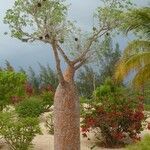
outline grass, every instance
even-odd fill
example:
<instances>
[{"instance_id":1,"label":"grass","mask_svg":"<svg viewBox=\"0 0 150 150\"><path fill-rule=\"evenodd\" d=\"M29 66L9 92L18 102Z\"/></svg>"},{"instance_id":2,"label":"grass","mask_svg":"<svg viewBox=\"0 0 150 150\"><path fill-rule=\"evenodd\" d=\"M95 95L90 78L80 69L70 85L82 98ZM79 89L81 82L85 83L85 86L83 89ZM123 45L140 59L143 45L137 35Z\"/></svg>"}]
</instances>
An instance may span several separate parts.
<instances>
[{"instance_id":1,"label":"grass","mask_svg":"<svg viewBox=\"0 0 150 150\"><path fill-rule=\"evenodd\" d=\"M150 111L150 104L145 104L144 106L144 110L149 111Z\"/></svg>"},{"instance_id":2,"label":"grass","mask_svg":"<svg viewBox=\"0 0 150 150\"><path fill-rule=\"evenodd\" d=\"M150 135L146 134L148 135L145 135L143 139L139 142L135 144L128 146L126 150L150 150Z\"/></svg>"}]
</instances>

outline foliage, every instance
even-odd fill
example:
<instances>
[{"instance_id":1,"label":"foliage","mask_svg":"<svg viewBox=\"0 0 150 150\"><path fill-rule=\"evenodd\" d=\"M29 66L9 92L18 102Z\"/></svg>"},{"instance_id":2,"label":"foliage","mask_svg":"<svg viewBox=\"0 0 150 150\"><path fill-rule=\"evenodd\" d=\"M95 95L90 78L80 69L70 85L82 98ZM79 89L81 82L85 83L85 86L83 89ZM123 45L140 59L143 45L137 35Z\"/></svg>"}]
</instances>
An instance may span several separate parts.
<instances>
[{"instance_id":1,"label":"foliage","mask_svg":"<svg viewBox=\"0 0 150 150\"><path fill-rule=\"evenodd\" d=\"M100 78L98 74L99 73L94 72L94 69L93 68L88 66L84 66L84 70L83 68L78 74L76 83L78 88L78 90L80 94L80 96L87 97L87 98L91 98L93 90L100 84Z\"/></svg>"},{"instance_id":2,"label":"foliage","mask_svg":"<svg viewBox=\"0 0 150 150\"><path fill-rule=\"evenodd\" d=\"M25 91L28 97L29 95L29 97L32 96L33 96L34 92L33 86L29 83L26 83L25 86Z\"/></svg>"},{"instance_id":3,"label":"foliage","mask_svg":"<svg viewBox=\"0 0 150 150\"><path fill-rule=\"evenodd\" d=\"M101 83L103 83L104 82L106 78L111 77L113 76L116 65L121 56L120 47L119 49L119 45L120 44L116 43L114 48L113 45L111 34L110 36L109 34L105 36L105 40L102 43L101 49L102 53L101 54L98 50L97 54L98 58L97 56L98 62L96 63L98 63L100 75Z\"/></svg>"},{"instance_id":4,"label":"foliage","mask_svg":"<svg viewBox=\"0 0 150 150\"><path fill-rule=\"evenodd\" d=\"M81 117L85 115L87 110L90 109L90 105L92 101L91 99L88 99L84 97L80 97L80 117Z\"/></svg>"},{"instance_id":5,"label":"foliage","mask_svg":"<svg viewBox=\"0 0 150 150\"><path fill-rule=\"evenodd\" d=\"M53 135L54 133L54 123L53 114L49 114L46 119L46 121L45 125L48 131L48 133Z\"/></svg>"},{"instance_id":6,"label":"foliage","mask_svg":"<svg viewBox=\"0 0 150 150\"><path fill-rule=\"evenodd\" d=\"M41 84L41 85L45 85L46 86L51 85L55 90L58 84L58 78L56 73L51 69L49 65L45 66L47 67L40 65L42 64L39 64L40 68L40 72L39 76Z\"/></svg>"},{"instance_id":7,"label":"foliage","mask_svg":"<svg viewBox=\"0 0 150 150\"><path fill-rule=\"evenodd\" d=\"M46 92L46 91L44 92L40 95L37 97L28 97L23 100L17 105L16 106L16 111L19 115L21 117L37 117L42 113L49 110L49 109L53 104L53 94L50 92Z\"/></svg>"},{"instance_id":8,"label":"foliage","mask_svg":"<svg viewBox=\"0 0 150 150\"><path fill-rule=\"evenodd\" d=\"M137 34L138 32L140 35L144 35L144 38L148 38L149 40L150 36L150 29L149 25L150 21L150 8L148 7L143 7L141 8L136 8L132 9L126 13L124 19L125 21L123 26L122 27L126 32L133 31Z\"/></svg>"},{"instance_id":9,"label":"foliage","mask_svg":"<svg viewBox=\"0 0 150 150\"><path fill-rule=\"evenodd\" d=\"M46 110L50 108L53 104L53 102L54 96L52 92L48 91L45 91L40 95L42 100L42 104L44 108L44 110Z\"/></svg>"},{"instance_id":10,"label":"foliage","mask_svg":"<svg viewBox=\"0 0 150 150\"><path fill-rule=\"evenodd\" d=\"M135 71L136 73L136 74L132 82L134 86L139 87L145 84L149 79L149 74L150 76L149 69L150 63L149 59L150 53L149 54L150 42L148 41L140 41L139 40L131 42L125 50L123 56L118 64L116 71L116 77L119 81L120 80L127 76L131 71Z\"/></svg>"},{"instance_id":11,"label":"foliage","mask_svg":"<svg viewBox=\"0 0 150 150\"><path fill-rule=\"evenodd\" d=\"M145 112L146 111L150 111L150 105L149 104L145 104L144 107Z\"/></svg>"},{"instance_id":12,"label":"foliage","mask_svg":"<svg viewBox=\"0 0 150 150\"><path fill-rule=\"evenodd\" d=\"M6 14L4 21L5 23L9 24L9 25L11 29L11 36L19 39L25 42L37 40L42 40L50 38L52 40L54 36L60 36L60 33L63 37L63 33L65 36L65 31L67 30L68 24L65 20L67 8L65 4L60 0L56 0L52 1L48 0L39 2L40 1L33 1L25 0L27 1L21 0L16 0L12 9L9 9ZM34 29L30 35L25 29L27 28ZM48 26L50 28L48 28L44 28ZM48 31L46 32L45 33L45 29Z\"/></svg>"},{"instance_id":13,"label":"foliage","mask_svg":"<svg viewBox=\"0 0 150 150\"><path fill-rule=\"evenodd\" d=\"M4 22L9 25L12 37L16 38L25 42L31 42L39 40L39 41L50 44L55 58L56 66L60 87L57 92L59 92L65 88L69 88L71 86L61 86L65 83L70 82L72 88L74 83L74 78L75 71L81 67L88 59L94 51L91 47L95 45L95 41L99 38L103 37L108 31L112 31L119 26L122 21L123 15L122 15L124 10L126 11L127 5L125 4L130 4L128 0L103 0L104 4L109 3L102 8L98 8L95 17L97 20L97 26L95 25L96 30L91 31L83 44L78 45L79 39L79 35L76 35L75 29L72 23L67 20L67 6L65 0L48 0L44 1L32 0L16 0L13 7L7 11L5 17ZM76 51L80 50L79 54L74 60L70 60L64 49L63 44L67 37L69 33L70 33L76 42ZM68 132L63 134L65 135L71 133L76 134L74 141L66 141L72 145L78 143L79 139L78 132L75 133L73 129ZM67 64L67 73L63 74L61 66L61 60L62 56ZM62 145L63 140L59 140L62 142L55 141L58 145ZM74 114L79 118L79 112L75 111ZM77 92L71 92L76 98ZM75 100L74 107L78 107ZM61 94L57 100L61 99ZM58 135L62 132L60 129ZM69 107L63 109L70 109ZM55 118L57 122L58 120L58 118ZM67 117L62 115L63 118ZM79 129L79 123L77 127ZM64 145L66 148L68 145ZM78 108L74 110L79 110ZM60 125L58 123L58 128Z\"/></svg>"},{"instance_id":14,"label":"foliage","mask_svg":"<svg viewBox=\"0 0 150 150\"><path fill-rule=\"evenodd\" d=\"M139 133L143 130L142 126L142 122L145 119L143 111L143 97L141 96L137 98L132 98L127 96L127 95L122 87L117 87L111 80L107 80L104 85L103 85L96 89L94 93L94 101L92 105L91 103L91 107L90 112L87 112L82 123L82 131L84 136L87 136L87 132L88 132L92 129L96 129L96 138L103 141L99 141L107 147L112 147L121 145L125 144L125 139L129 138L130 139L134 141L136 140L140 140L140 138ZM100 135L101 133L102 138L101 140Z\"/></svg>"},{"instance_id":15,"label":"foliage","mask_svg":"<svg viewBox=\"0 0 150 150\"><path fill-rule=\"evenodd\" d=\"M48 42L48 41L52 42L53 38L55 37L59 41L63 41L66 35L72 26L72 23L68 22L66 18L67 18L67 5L61 0L46 0L41 2L37 1L21 0L16 0L12 9L7 10L6 15L4 19L4 22L10 26L11 32L11 36L19 39L25 42L37 40ZM113 29L120 25L121 20L124 16L123 15L123 11L121 10L125 10L129 8L133 4L128 0L102 0L104 7L98 7L98 8L95 14L95 19L96 17L99 23L95 31L102 27L106 27L109 26L109 29ZM31 33L29 33L25 30L28 28L31 29ZM46 26L46 31L45 29Z\"/></svg>"},{"instance_id":16,"label":"foliage","mask_svg":"<svg viewBox=\"0 0 150 150\"><path fill-rule=\"evenodd\" d=\"M35 72L32 67L29 67L27 75L28 75L28 83L29 89L32 89L33 90L32 93L32 95L34 91L35 94L37 94L41 91L39 90L40 84L40 78L39 77Z\"/></svg>"},{"instance_id":17,"label":"foliage","mask_svg":"<svg viewBox=\"0 0 150 150\"><path fill-rule=\"evenodd\" d=\"M6 68L5 66L4 70L9 71L14 71L14 68L13 67L7 59L5 62Z\"/></svg>"},{"instance_id":18,"label":"foliage","mask_svg":"<svg viewBox=\"0 0 150 150\"><path fill-rule=\"evenodd\" d=\"M128 75L131 71L135 71L136 74L132 82L135 87L140 87L144 85L150 78L150 71L149 73L150 67L150 63L149 59L150 55L149 48L150 50L150 40L149 42L150 36L150 25L149 27L150 21L150 8L146 7L144 8L140 8L134 9L128 12L126 15L125 19L127 20L125 24L124 23L124 27L127 32L131 31L137 33L138 33L141 35L142 39L135 40L129 43L123 54L123 55L118 64L116 71L116 75L117 80L121 80Z\"/></svg>"},{"instance_id":19,"label":"foliage","mask_svg":"<svg viewBox=\"0 0 150 150\"><path fill-rule=\"evenodd\" d=\"M119 0L102 0L103 4L104 2L104 7L98 7L96 15L97 15L100 23L99 25L101 26L105 26L105 25L109 24L110 28L115 28L117 27L115 26L120 27L122 23L122 19L124 18L124 14L123 10L127 10L131 8L132 6L133 8L133 5L130 0L123 0L125 1Z\"/></svg>"},{"instance_id":20,"label":"foliage","mask_svg":"<svg viewBox=\"0 0 150 150\"><path fill-rule=\"evenodd\" d=\"M28 150L28 148L32 145L31 143L36 134L40 134L39 122L38 122L37 118L23 118L19 119L15 117L17 116L13 116L13 114L9 113L2 113L1 111L0 116L0 134L6 141L12 150Z\"/></svg>"},{"instance_id":21,"label":"foliage","mask_svg":"<svg viewBox=\"0 0 150 150\"><path fill-rule=\"evenodd\" d=\"M37 117L42 113L44 112L44 107L41 99L39 99L35 97L32 97L28 98L20 102L16 107L16 112L17 112L19 116L24 118L25 117Z\"/></svg>"},{"instance_id":22,"label":"foliage","mask_svg":"<svg viewBox=\"0 0 150 150\"><path fill-rule=\"evenodd\" d=\"M120 57L120 53L119 46L117 43L115 48L113 48L112 43L112 38L110 34L107 34L104 39L101 43L101 46L96 51L96 55L95 62L97 66L98 64L98 69L96 66L94 70L93 68L93 64L92 66L85 65L83 69L79 71L77 78L77 84L78 90L81 96L88 97L86 98L91 98L92 94L92 93L100 84L104 82L104 80L108 77L112 77L114 73L115 68L115 64L116 64Z\"/></svg>"},{"instance_id":23,"label":"foliage","mask_svg":"<svg viewBox=\"0 0 150 150\"><path fill-rule=\"evenodd\" d=\"M39 71L40 73L38 74L34 71L32 67L29 67L28 73L27 71L26 73L28 77L28 82L29 88L30 90L32 86L33 90L32 88L33 92L33 94L40 94L41 92L42 89L43 91L43 87L47 87L51 85L53 91L52 91L53 93L56 88L58 84L58 80L57 75L50 67L48 64L46 67L40 64L39 65L40 69ZM24 73L24 70L23 71Z\"/></svg>"},{"instance_id":24,"label":"foliage","mask_svg":"<svg viewBox=\"0 0 150 150\"><path fill-rule=\"evenodd\" d=\"M139 142L135 144L131 145L127 147L127 150L138 150L136 149L141 150L149 150L150 146L150 141L149 143L150 139L150 135L146 134L148 135L145 135L143 139Z\"/></svg>"},{"instance_id":25,"label":"foliage","mask_svg":"<svg viewBox=\"0 0 150 150\"><path fill-rule=\"evenodd\" d=\"M20 100L21 97L25 94L24 91L24 85L26 80L26 76L25 75L21 73L17 73L12 71L0 71L0 110L2 110L7 104L14 103Z\"/></svg>"}]
</instances>

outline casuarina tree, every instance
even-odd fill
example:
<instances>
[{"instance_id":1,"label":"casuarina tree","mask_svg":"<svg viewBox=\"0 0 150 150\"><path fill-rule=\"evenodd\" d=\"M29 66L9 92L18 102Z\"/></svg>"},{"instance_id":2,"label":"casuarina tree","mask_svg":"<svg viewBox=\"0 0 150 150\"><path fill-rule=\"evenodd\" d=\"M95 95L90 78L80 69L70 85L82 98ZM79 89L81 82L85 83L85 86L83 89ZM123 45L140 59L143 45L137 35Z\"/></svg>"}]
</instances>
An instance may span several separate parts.
<instances>
[{"instance_id":1,"label":"casuarina tree","mask_svg":"<svg viewBox=\"0 0 150 150\"><path fill-rule=\"evenodd\" d=\"M127 9L123 6L130 4L129 0L102 0L102 7L97 8L97 10L94 16L95 24L92 29L84 39L82 43L80 38L82 34L78 32L75 28L74 24L68 21L67 11L68 7L67 3L63 0L15 0L13 7L7 11L4 21L5 23L9 24L11 32L11 36L25 42L41 41L50 45L50 49L54 55L59 82L59 84L55 93L54 102L54 150L80 150L80 118L79 99L74 80L75 71L80 68L89 58L94 52L92 46L94 46L95 41L114 29L120 25L123 11ZM66 50L64 45L70 35L74 41L74 46L70 46L70 51L74 50L74 57L70 56ZM61 67L61 61L63 58L67 65L65 72Z\"/></svg>"}]
</instances>

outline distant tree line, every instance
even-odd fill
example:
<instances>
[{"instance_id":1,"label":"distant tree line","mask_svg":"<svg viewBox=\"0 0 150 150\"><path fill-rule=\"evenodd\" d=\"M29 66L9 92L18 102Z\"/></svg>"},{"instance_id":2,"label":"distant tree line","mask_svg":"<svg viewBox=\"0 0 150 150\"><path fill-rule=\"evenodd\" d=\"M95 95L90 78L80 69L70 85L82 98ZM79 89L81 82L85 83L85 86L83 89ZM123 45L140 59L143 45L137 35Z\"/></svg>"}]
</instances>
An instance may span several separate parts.
<instances>
[{"instance_id":1,"label":"distant tree line","mask_svg":"<svg viewBox=\"0 0 150 150\"><path fill-rule=\"evenodd\" d=\"M113 77L113 74L115 69L115 65L116 63L119 59L121 55L118 42L114 47L113 44L112 39L110 35L106 35L100 47L99 47L101 50L96 50L96 56L94 64L88 65L85 64L83 68L78 71L76 79L76 82L80 96L86 97L89 98L92 96L92 92L101 84L105 81L105 79L109 77ZM45 66L39 63L39 69L40 67L39 73L36 73L36 72L30 65L27 71L24 68L20 67L19 72L22 72L27 75L29 85L30 83L34 89L35 93L37 94L39 93L42 86L47 86L49 85L55 90L58 84L58 80L57 73L51 68L49 64ZM4 68L0 68L2 70L4 70L15 71L14 67L10 64L10 62L6 60ZM99 54L99 51L103 52Z\"/></svg>"}]
</instances>

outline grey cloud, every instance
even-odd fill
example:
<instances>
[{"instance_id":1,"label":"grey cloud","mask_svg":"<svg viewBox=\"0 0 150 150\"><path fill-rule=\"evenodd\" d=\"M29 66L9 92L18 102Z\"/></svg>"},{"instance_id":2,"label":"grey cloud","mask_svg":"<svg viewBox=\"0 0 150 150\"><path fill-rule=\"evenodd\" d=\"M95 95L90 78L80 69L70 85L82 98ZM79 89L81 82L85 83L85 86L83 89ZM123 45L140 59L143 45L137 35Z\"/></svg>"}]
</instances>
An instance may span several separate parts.
<instances>
[{"instance_id":1,"label":"grey cloud","mask_svg":"<svg viewBox=\"0 0 150 150\"><path fill-rule=\"evenodd\" d=\"M13 4L15 0L0 0L0 66L4 64L4 60L8 59L17 69L19 66L26 67L32 64L33 68L37 69L37 62L39 62L43 64L47 64L48 62L54 69L54 64L55 66L53 55L51 51L50 52L50 47L44 44L38 43L26 44L28 43L23 43L18 40L3 35L4 32L9 30L7 25L3 24L3 18L5 15L6 10L10 8ZM69 9L69 17L71 20L75 20L77 21L77 25L88 30L91 28L92 24L92 19L93 13L95 10L100 4L100 0L88 0L84 1L78 0L67 0L69 1L67 2L72 4ZM119 42L120 43L122 48L126 45L127 39L122 38L118 38ZM144 5L150 0L136 0L139 6L140 5Z\"/></svg>"}]
</instances>

